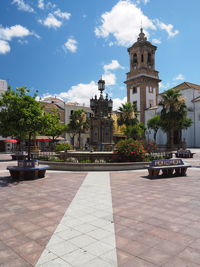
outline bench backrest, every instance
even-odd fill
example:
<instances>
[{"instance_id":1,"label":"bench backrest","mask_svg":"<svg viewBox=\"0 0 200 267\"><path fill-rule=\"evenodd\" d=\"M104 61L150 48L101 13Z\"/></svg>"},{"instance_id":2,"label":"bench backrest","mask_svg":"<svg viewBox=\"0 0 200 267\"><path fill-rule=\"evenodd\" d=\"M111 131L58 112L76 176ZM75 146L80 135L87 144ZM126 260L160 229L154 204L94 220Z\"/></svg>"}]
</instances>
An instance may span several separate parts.
<instances>
[{"instance_id":1,"label":"bench backrest","mask_svg":"<svg viewBox=\"0 0 200 267\"><path fill-rule=\"evenodd\" d=\"M192 152L189 150L178 150L177 153L190 154Z\"/></svg>"},{"instance_id":2,"label":"bench backrest","mask_svg":"<svg viewBox=\"0 0 200 267\"><path fill-rule=\"evenodd\" d=\"M180 165L184 165L183 161L181 160L183 159L165 159L161 160L153 160L150 164L150 166L167 166Z\"/></svg>"}]
</instances>

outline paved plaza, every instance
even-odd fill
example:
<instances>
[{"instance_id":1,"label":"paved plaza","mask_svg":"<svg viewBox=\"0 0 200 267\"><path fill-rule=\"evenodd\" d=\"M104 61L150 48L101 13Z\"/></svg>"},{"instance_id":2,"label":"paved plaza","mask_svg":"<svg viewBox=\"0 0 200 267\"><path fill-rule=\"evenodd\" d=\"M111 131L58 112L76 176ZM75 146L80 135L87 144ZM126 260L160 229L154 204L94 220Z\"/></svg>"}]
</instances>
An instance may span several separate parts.
<instances>
[{"instance_id":1,"label":"paved plaza","mask_svg":"<svg viewBox=\"0 0 200 267\"><path fill-rule=\"evenodd\" d=\"M10 155L0 154L0 266L18 267L37 266L112 267L154 267L158 266L169 267L195 267L200 266L200 161L200 150L194 150L195 154L194 159L184 160L194 166L187 171L187 177L168 178L151 180L147 179L147 170L116 172L78 172L48 171L45 178L36 180L13 182L10 178L6 167L17 163L10 161Z\"/></svg>"}]
</instances>

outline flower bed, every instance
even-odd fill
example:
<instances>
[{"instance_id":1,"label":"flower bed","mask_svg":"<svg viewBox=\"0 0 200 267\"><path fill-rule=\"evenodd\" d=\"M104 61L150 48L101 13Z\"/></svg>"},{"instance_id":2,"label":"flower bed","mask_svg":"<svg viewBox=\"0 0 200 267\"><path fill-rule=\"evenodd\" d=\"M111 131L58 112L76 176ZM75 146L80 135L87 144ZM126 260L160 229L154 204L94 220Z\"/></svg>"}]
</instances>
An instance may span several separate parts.
<instances>
[{"instance_id":1,"label":"flower bed","mask_svg":"<svg viewBox=\"0 0 200 267\"><path fill-rule=\"evenodd\" d=\"M141 142L131 139L125 139L127 140L122 140L117 143L115 148L114 153L115 154L114 159L119 162L140 162L144 161L146 152Z\"/></svg>"}]
</instances>

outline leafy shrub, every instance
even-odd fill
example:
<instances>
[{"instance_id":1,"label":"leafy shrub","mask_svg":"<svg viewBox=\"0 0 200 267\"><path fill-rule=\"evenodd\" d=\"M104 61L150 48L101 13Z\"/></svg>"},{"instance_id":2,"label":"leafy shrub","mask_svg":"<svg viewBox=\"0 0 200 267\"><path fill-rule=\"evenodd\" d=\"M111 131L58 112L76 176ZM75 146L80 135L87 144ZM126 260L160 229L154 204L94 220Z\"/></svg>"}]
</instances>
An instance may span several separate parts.
<instances>
[{"instance_id":1,"label":"leafy shrub","mask_svg":"<svg viewBox=\"0 0 200 267\"><path fill-rule=\"evenodd\" d=\"M70 157L65 160L67 162L78 163L78 159L77 159L73 157Z\"/></svg>"},{"instance_id":2,"label":"leafy shrub","mask_svg":"<svg viewBox=\"0 0 200 267\"><path fill-rule=\"evenodd\" d=\"M116 161L123 162L129 162L134 161L132 162L140 161L144 161L145 155L145 151L143 146L141 142L136 140L130 139L124 139L126 140L122 140L117 143L114 152L114 157Z\"/></svg>"},{"instance_id":3,"label":"leafy shrub","mask_svg":"<svg viewBox=\"0 0 200 267\"><path fill-rule=\"evenodd\" d=\"M106 160L102 159L95 159L95 163L106 163Z\"/></svg>"},{"instance_id":4,"label":"leafy shrub","mask_svg":"<svg viewBox=\"0 0 200 267\"><path fill-rule=\"evenodd\" d=\"M84 159L86 160L81 160L78 162L83 163L91 163L91 160L89 159Z\"/></svg>"},{"instance_id":5,"label":"leafy shrub","mask_svg":"<svg viewBox=\"0 0 200 267\"><path fill-rule=\"evenodd\" d=\"M145 148L148 153L155 152L157 150L157 146L156 142L152 141L149 142L145 144Z\"/></svg>"},{"instance_id":6,"label":"leafy shrub","mask_svg":"<svg viewBox=\"0 0 200 267\"><path fill-rule=\"evenodd\" d=\"M72 149L71 145L70 144L58 143L60 144L56 144L55 149L56 152L65 151Z\"/></svg>"}]
</instances>

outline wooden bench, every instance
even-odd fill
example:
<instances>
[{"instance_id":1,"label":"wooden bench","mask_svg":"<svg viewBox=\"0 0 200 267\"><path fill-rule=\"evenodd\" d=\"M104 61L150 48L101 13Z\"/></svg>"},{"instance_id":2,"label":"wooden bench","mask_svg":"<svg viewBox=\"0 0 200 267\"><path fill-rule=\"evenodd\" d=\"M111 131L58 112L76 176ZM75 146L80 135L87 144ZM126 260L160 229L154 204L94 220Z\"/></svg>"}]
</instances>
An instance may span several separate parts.
<instances>
[{"instance_id":1,"label":"wooden bench","mask_svg":"<svg viewBox=\"0 0 200 267\"><path fill-rule=\"evenodd\" d=\"M179 158L193 158L193 155L196 153L193 153L189 150L178 150L175 154L176 157Z\"/></svg>"},{"instance_id":2,"label":"wooden bench","mask_svg":"<svg viewBox=\"0 0 200 267\"><path fill-rule=\"evenodd\" d=\"M149 176L150 178L163 177L184 176L186 175L187 168L192 167L188 165L185 165L181 159L165 159L163 160L153 160L147 168L148 170ZM159 175L160 173L160 171L162 171L161 175Z\"/></svg>"}]
</instances>

